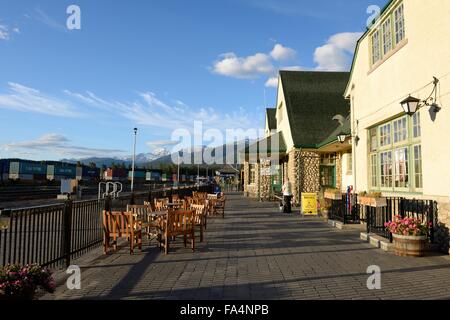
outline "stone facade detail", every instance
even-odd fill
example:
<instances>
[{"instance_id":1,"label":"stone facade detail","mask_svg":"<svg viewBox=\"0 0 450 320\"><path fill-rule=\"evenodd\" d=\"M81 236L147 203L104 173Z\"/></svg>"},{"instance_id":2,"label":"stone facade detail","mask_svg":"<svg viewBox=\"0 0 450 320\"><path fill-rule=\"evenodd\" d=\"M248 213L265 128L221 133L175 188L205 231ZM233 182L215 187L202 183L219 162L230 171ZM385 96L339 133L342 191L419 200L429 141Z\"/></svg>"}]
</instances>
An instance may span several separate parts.
<instances>
[{"instance_id":1,"label":"stone facade detail","mask_svg":"<svg viewBox=\"0 0 450 320\"><path fill-rule=\"evenodd\" d=\"M435 238L436 242L439 246L440 251L450 254L450 248L449 250L450 244L449 234L450 224L450 202L438 201L438 207L437 205L438 215L438 226L435 231Z\"/></svg>"},{"instance_id":2,"label":"stone facade detail","mask_svg":"<svg viewBox=\"0 0 450 320\"><path fill-rule=\"evenodd\" d=\"M320 157L318 153L314 152L301 152L299 163L299 174L300 192L305 193L315 193L320 191Z\"/></svg>"},{"instance_id":3,"label":"stone facade detail","mask_svg":"<svg viewBox=\"0 0 450 320\"><path fill-rule=\"evenodd\" d=\"M271 188L272 178L270 174L271 166L271 162L268 160L262 160L260 163L260 182L261 180L260 187L260 196L262 200L266 201L270 200L270 199L272 195Z\"/></svg>"},{"instance_id":4,"label":"stone facade detail","mask_svg":"<svg viewBox=\"0 0 450 320\"><path fill-rule=\"evenodd\" d=\"M336 171L336 189L341 190L342 188L342 178L343 170L342 165L343 161L343 155L342 153L338 153L336 156L336 167L335 165Z\"/></svg>"}]
</instances>

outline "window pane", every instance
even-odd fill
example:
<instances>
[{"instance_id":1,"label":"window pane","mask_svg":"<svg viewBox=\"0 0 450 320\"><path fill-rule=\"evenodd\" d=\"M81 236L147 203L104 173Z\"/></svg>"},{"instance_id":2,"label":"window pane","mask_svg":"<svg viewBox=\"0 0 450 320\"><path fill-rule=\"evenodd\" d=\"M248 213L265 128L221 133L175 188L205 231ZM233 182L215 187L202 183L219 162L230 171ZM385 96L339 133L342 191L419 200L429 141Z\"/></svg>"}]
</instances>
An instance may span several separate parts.
<instances>
[{"instance_id":1,"label":"window pane","mask_svg":"<svg viewBox=\"0 0 450 320\"><path fill-rule=\"evenodd\" d=\"M405 37L404 19L404 15L403 4L401 4L395 11L394 15L395 19L395 34L396 44L397 44L402 41Z\"/></svg>"},{"instance_id":2,"label":"window pane","mask_svg":"<svg viewBox=\"0 0 450 320\"><path fill-rule=\"evenodd\" d=\"M420 113L418 112L414 114L413 119L413 137L416 138L421 137L421 128L420 117Z\"/></svg>"},{"instance_id":3,"label":"window pane","mask_svg":"<svg viewBox=\"0 0 450 320\"><path fill-rule=\"evenodd\" d=\"M378 30L373 34L372 39L372 63L374 64L380 60L380 31Z\"/></svg>"},{"instance_id":4,"label":"window pane","mask_svg":"<svg viewBox=\"0 0 450 320\"><path fill-rule=\"evenodd\" d=\"M392 41L391 24L391 20L389 17L383 24L382 33L383 31L383 54L386 55L392 48Z\"/></svg>"},{"instance_id":5,"label":"window pane","mask_svg":"<svg viewBox=\"0 0 450 320\"><path fill-rule=\"evenodd\" d=\"M416 145L418 146L414 146L414 159L415 179L415 187L419 189L423 188L423 184L422 167L422 156L421 145Z\"/></svg>"},{"instance_id":6,"label":"window pane","mask_svg":"<svg viewBox=\"0 0 450 320\"><path fill-rule=\"evenodd\" d=\"M384 152L380 154L381 182L381 187L389 188L393 186L393 182L392 175L393 177L392 156L392 152L390 151L388 152Z\"/></svg>"},{"instance_id":7,"label":"window pane","mask_svg":"<svg viewBox=\"0 0 450 320\"><path fill-rule=\"evenodd\" d=\"M391 144L391 124L387 124L385 125L380 127L380 145L381 147L386 146Z\"/></svg>"},{"instance_id":8,"label":"window pane","mask_svg":"<svg viewBox=\"0 0 450 320\"><path fill-rule=\"evenodd\" d=\"M375 188L378 187L377 174L377 156L376 154L371 156L371 186Z\"/></svg>"},{"instance_id":9,"label":"window pane","mask_svg":"<svg viewBox=\"0 0 450 320\"><path fill-rule=\"evenodd\" d=\"M370 151L372 152L377 151L378 147L377 130L378 129L374 128L369 130L369 135Z\"/></svg>"},{"instance_id":10,"label":"window pane","mask_svg":"<svg viewBox=\"0 0 450 320\"><path fill-rule=\"evenodd\" d=\"M408 148L403 148L395 150L395 187L398 188L409 188L409 175L408 152Z\"/></svg>"},{"instance_id":11,"label":"window pane","mask_svg":"<svg viewBox=\"0 0 450 320\"><path fill-rule=\"evenodd\" d=\"M405 116L404 118L394 121L394 143L401 142L407 140L408 136L407 119Z\"/></svg>"}]
</instances>

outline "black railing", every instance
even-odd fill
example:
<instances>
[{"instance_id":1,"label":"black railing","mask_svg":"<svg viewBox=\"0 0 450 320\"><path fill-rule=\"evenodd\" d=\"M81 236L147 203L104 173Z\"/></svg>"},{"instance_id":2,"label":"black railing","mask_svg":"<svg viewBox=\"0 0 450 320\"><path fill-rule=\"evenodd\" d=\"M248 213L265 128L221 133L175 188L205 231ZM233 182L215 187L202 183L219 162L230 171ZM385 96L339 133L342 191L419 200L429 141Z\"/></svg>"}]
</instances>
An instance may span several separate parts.
<instances>
[{"instance_id":1,"label":"black railing","mask_svg":"<svg viewBox=\"0 0 450 320\"><path fill-rule=\"evenodd\" d=\"M185 197L196 191L212 193L212 185L191 187L182 187L175 189L155 190L148 192L142 192L113 199L106 199L83 201L73 201L69 200L62 204L51 205L20 209L6 210L1 211L1 218L9 217L6 229L0 229L0 266L15 263L24 264L37 263L43 266L59 267L70 265L71 260L79 257L100 245L103 241L102 210L126 210L126 206L131 203L142 204L153 199L163 197L170 197L175 193Z\"/></svg>"},{"instance_id":2,"label":"black railing","mask_svg":"<svg viewBox=\"0 0 450 320\"><path fill-rule=\"evenodd\" d=\"M366 206L361 206L361 210L364 210L365 218L367 225L367 232L376 234L390 240L392 243L392 235L385 227L385 223L395 220L395 216L417 218L426 223L431 223L430 231L428 236L431 243L434 243L434 229L437 224L437 207L436 202L429 200L413 200L395 197L387 197L387 207L378 207L378 208Z\"/></svg>"},{"instance_id":3,"label":"black railing","mask_svg":"<svg viewBox=\"0 0 450 320\"><path fill-rule=\"evenodd\" d=\"M343 194L341 200L331 200L331 207L329 215L331 220L339 221L345 224L359 224L360 222L359 206L357 203L357 194Z\"/></svg>"}]
</instances>

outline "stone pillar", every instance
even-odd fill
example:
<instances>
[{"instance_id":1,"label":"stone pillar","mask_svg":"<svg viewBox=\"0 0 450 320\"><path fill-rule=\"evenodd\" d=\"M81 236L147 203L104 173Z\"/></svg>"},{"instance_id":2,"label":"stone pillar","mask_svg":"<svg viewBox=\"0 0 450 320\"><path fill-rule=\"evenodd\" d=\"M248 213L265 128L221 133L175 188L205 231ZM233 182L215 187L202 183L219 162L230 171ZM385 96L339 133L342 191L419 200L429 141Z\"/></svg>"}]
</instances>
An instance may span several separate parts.
<instances>
[{"instance_id":1,"label":"stone pillar","mask_svg":"<svg viewBox=\"0 0 450 320\"><path fill-rule=\"evenodd\" d=\"M450 202L438 201L438 207L437 205L438 213L438 225L435 231L435 240L439 247L440 251L450 254L450 239L449 235L450 223Z\"/></svg>"},{"instance_id":2,"label":"stone pillar","mask_svg":"<svg viewBox=\"0 0 450 320\"><path fill-rule=\"evenodd\" d=\"M301 152L298 150L292 150L288 155L288 160L286 164L286 169L287 175L292 185L293 199L293 203L297 205L300 203L299 195L300 189L301 174L299 169L300 165Z\"/></svg>"},{"instance_id":3,"label":"stone pillar","mask_svg":"<svg viewBox=\"0 0 450 320\"><path fill-rule=\"evenodd\" d=\"M320 155L315 152L306 151L308 152L301 152L300 158L299 173L301 177L300 182L300 192L305 193L315 193L320 191Z\"/></svg>"},{"instance_id":4,"label":"stone pillar","mask_svg":"<svg viewBox=\"0 0 450 320\"><path fill-rule=\"evenodd\" d=\"M342 178L343 170L347 170L342 168L343 160L343 153L337 153L335 162L336 172L336 189L341 190L342 188Z\"/></svg>"},{"instance_id":5,"label":"stone pillar","mask_svg":"<svg viewBox=\"0 0 450 320\"><path fill-rule=\"evenodd\" d=\"M270 174L271 163L270 160L261 160L260 164L261 168L261 183L260 185L261 199L266 201L270 200L271 196L271 186L272 178Z\"/></svg>"},{"instance_id":6,"label":"stone pillar","mask_svg":"<svg viewBox=\"0 0 450 320\"><path fill-rule=\"evenodd\" d=\"M244 195L248 197L249 195L249 188L248 188L250 181L250 166L248 161L245 161L244 164L244 177L243 175L244 183Z\"/></svg>"}]
</instances>

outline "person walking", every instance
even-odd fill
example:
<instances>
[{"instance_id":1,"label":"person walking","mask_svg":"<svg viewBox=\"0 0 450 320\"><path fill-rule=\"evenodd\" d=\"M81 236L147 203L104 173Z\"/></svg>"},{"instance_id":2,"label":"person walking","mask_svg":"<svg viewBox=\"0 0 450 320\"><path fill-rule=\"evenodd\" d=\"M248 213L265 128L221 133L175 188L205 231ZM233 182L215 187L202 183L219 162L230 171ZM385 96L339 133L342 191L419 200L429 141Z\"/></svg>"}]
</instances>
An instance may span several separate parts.
<instances>
[{"instance_id":1,"label":"person walking","mask_svg":"<svg viewBox=\"0 0 450 320\"><path fill-rule=\"evenodd\" d=\"M292 192L292 185L288 178L287 178L285 183L282 188L283 193L284 207L283 213L288 213L288 214L292 213L292 210L291 203L293 195Z\"/></svg>"}]
</instances>

